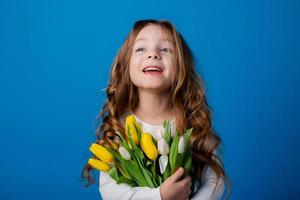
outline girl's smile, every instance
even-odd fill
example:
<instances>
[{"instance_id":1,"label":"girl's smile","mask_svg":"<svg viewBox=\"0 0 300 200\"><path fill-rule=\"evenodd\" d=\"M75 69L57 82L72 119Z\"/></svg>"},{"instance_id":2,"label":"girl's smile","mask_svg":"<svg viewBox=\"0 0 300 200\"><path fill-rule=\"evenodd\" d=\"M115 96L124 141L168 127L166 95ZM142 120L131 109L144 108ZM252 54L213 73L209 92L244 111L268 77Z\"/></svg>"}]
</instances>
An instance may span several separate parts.
<instances>
[{"instance_id":1,"label":"girl's smile","mask_svg":"<svg viewBox=\"0 0 300 200\"><path fill-rule=\"evenodd\" d=\"M147 75L157 75L162 73L163 72L163 68L161 66L157 66L153 65L154 66L146 66L143 70L143 72Z\"/></svg>"}]
</instances>

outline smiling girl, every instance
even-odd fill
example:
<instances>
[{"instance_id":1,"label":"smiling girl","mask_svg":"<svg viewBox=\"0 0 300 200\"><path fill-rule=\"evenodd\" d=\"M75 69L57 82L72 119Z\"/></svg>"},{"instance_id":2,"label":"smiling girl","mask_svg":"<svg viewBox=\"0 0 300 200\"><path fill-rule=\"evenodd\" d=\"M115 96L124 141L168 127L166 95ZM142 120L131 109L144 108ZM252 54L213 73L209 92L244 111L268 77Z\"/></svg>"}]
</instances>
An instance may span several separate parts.
<instances>
[{"instance_id":1,"label":"smiling girl","mask_svg":"<svg viewBox=\"0 0 300 200\"><path fill-rule=\"evenodd\" d=\"M98 143L109 145L114 138L116 131L124 133L126 115L133 114L137 122L141 124L143 131L151 133L156 139L156 133L163 129L163 120L169 120L173 131L177 128L181 132L192 126L193 131L190 141L192 152L193 166L190 175L183 177L184 172L183 168L179 168L175 173L164 181L158 188L138 187L131 187L125 184L118 184L105 172L100 172L99 190L103 199L147 199L180 200L187 199L202 200L211 199L216 200L221 199L225 188L224 179L226 182L230 193L231 189L229 180L225 173L222 161L218 155L218 148L221 143L221 139L212 128L211 117L211 111L206 99L203 81L196 72L193 57L191 51L181 35L169 21L144 20L136 22L117 55L112 66L109 84L106 92L107 100L103 107L101 114L103 122L97 131ZM92 179L89 173L91 167L87 163L84 173L90 182ZM192 182L195 183L194 191L190 190Z\"/></svg>"}]
</instances>

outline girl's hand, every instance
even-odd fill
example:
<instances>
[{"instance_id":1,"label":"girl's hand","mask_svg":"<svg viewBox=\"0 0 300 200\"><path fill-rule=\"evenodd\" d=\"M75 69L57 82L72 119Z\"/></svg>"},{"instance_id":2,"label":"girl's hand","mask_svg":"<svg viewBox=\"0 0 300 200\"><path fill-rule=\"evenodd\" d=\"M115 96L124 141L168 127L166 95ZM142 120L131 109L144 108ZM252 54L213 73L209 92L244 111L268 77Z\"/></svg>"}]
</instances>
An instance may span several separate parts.
<instances>
[{"instance_id":1,"label":"girl's hand","mask_svg":"<svg viewBox=\"0 0 300 200\"><path fill-rule=\"evenodd\" d=\"M180 200L188 200L189 196L191 192L190 185L191 187L191 177L189 176L187 176L180 180L180 179L184 173L184 170L181 166L174 174L166 179L162 184L160 188L160 192L161 194L162 200L175 200L173 199Z\"/></svg>"}]
</instances>

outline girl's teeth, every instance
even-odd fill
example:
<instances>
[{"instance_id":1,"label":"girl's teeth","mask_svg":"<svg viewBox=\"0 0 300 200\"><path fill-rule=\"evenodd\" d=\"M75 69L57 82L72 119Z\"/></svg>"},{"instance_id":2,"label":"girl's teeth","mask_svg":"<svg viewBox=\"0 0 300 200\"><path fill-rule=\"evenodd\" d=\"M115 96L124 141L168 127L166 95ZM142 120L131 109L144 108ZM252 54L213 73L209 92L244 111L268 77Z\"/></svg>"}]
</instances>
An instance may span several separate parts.
<instances>
[{"instance_id":1,"label":"girl's teeth","mask_svg":"<svg viewBox=\"0 0 300 200\"><path fill-rule=\"evenodd\" d=\"M151 71L156 71L161 72L161 70L157 68L154 68L151 67L147 68L143 70L144 72Z\"/></svg>"}]
</instances>

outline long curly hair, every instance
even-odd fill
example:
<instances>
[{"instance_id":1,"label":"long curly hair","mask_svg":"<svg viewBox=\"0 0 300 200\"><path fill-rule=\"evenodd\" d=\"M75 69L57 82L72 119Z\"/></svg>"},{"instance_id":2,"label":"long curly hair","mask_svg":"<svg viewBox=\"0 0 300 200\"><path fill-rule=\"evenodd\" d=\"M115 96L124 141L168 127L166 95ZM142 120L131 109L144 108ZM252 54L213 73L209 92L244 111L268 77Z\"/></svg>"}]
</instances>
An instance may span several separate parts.
<instances>
[{"instance_id":1,"label":"long curly hair","mask_svg":"<svg viewBox=\"0 0 300 200\"><path fill-rule=\"evenodd\" d=\"M133 49L133 45L138 34L144 27L150 24L158 25L172 37L175 50L175 54L177 75L173 84L170 89L170 99L169 104L176 114L176 127L182 134L188 127L194 127L190 141L192 153L193 167L192 176L201 179L201 176L206 166L210 166L215 172L217 176L217 182L221 177L225 180L228 190L229 196L231 192L231 187L229 179L225 172L222 161L215 152L222 141L215 131L212 126L212 110L206 100L204 83L200 76L196 73L193 54L182 36L170 22L165 20L156 21L158 20L148 19L150 20L141 20L136 22L117 54L112 64L109 83L106 92L107 99L103 106L102 110L98 115L96 119L97 124L102 117L102 124L96 130L97 143L110 147L114 139L115 131L119 131L121 133L125 133L124 125L120 122L120 118L128 111L133 111L137 108L139 101L137 88L132 82L129 75L129 63ZM87 163L82 172L82 176L90 183L94 182L91 173L92 167Z\"/></svg>"}]
</instances>

